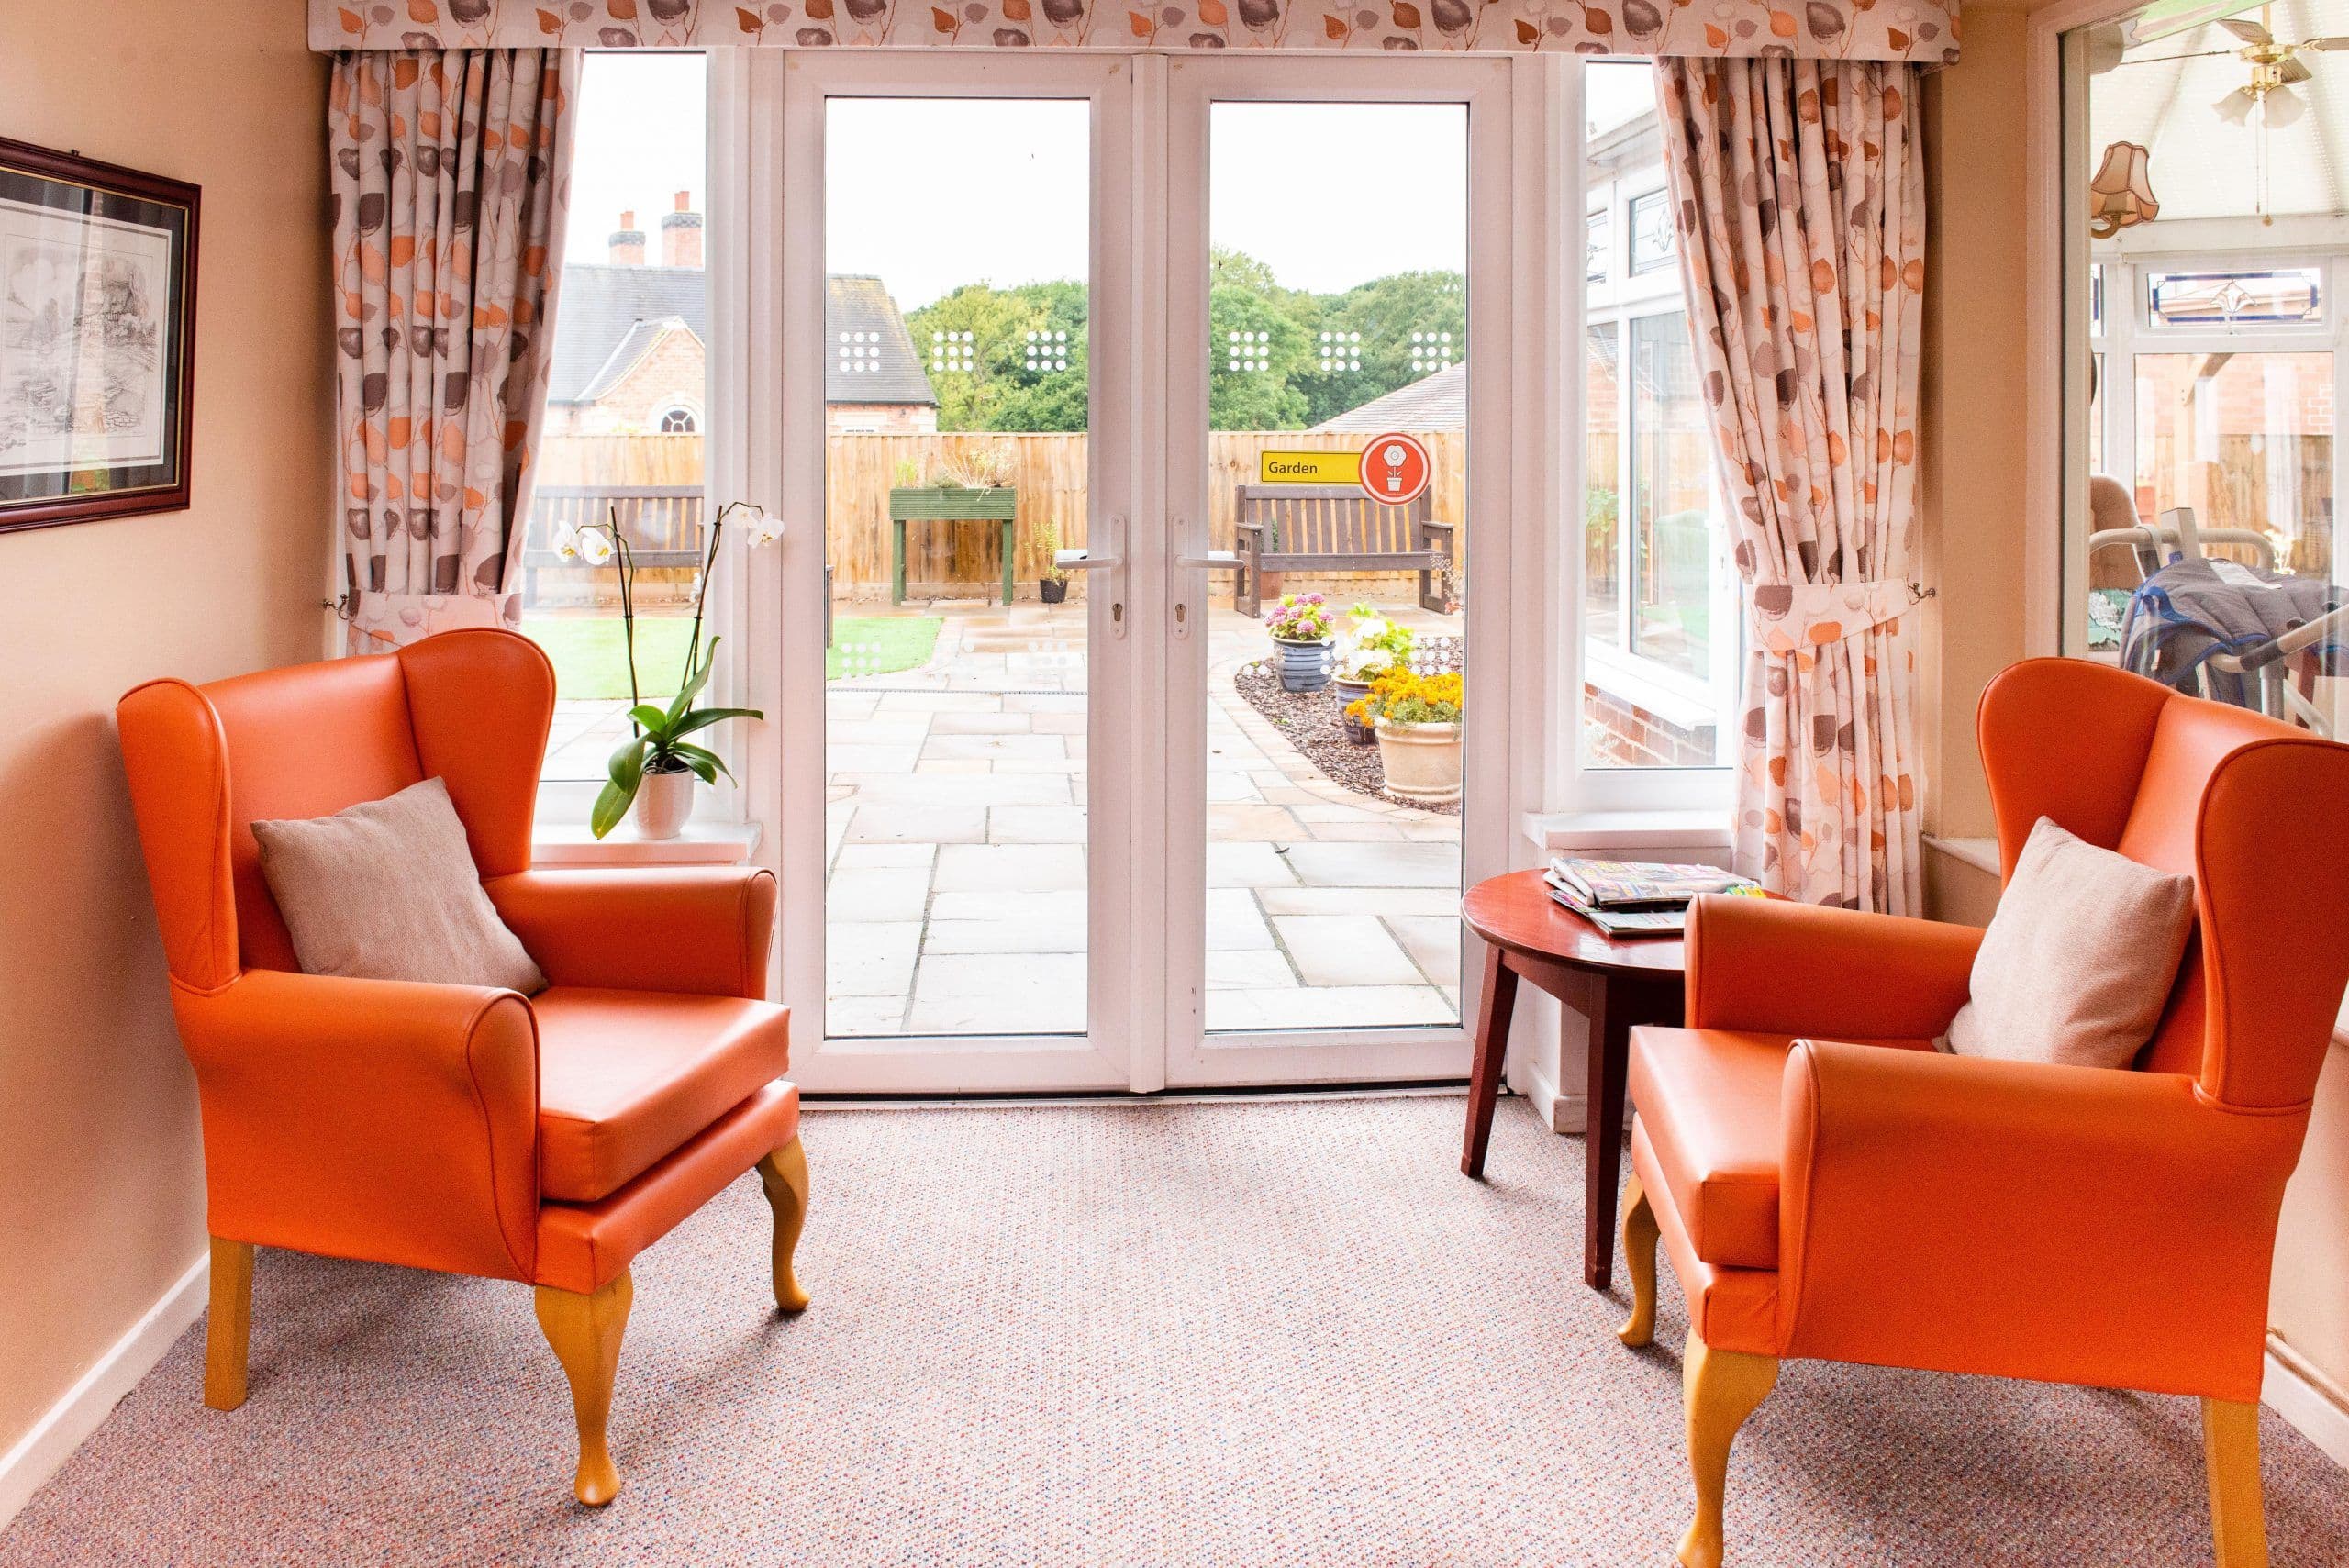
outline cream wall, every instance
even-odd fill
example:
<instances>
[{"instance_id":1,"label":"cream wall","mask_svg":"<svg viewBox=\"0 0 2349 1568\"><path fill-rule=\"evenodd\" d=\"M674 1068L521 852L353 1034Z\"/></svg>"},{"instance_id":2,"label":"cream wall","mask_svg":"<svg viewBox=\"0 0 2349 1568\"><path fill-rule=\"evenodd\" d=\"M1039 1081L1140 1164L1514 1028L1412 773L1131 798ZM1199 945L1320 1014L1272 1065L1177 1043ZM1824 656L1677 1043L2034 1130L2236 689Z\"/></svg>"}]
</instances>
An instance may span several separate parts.
<instances>
[{"instance_id":1,"label":"cream wall","mask_svg":"<svg viewBox=\"0 0 2349 1568\"><path fill-rule=\"evenodd\" d=\"M2023 558L2027 528L2053 523L2027 517L2023 481L2026 362L2025 281L2026 39L2031 4L1966 0L1961 65L1932 78L1924 98L1932 166L1932 290L1927 304L1922 495L1926 580L1936 589L1922 637L1930 833L1955 838L1988 836L1993 826L1971 728L1974 705L1990 675L2024 654ZM2307 1148L2286 1197L2270 1307L2273 1340L2338 1407L2337 1421L2349 1429L2349 1046L2336 1041L2321 1082ZM1986 922L1997 900L1996 877L1943 853L1928 855L1928 909L1941 917Z\"/></svg>"},{"instance_id":2,"label":"cream wall","mask_svg":"<svg viewBox=\"0 0 2349 1568\"><path fill-rule=\"evenodd\" d=\"M0 3L0 135L193 182L202 185L192 507L184 512L0 535L0 1453L5 1451L187 1271L204 1247L202 1184L193 1084L171 1023L160 949L126 796L111 706L125 688L161 673L206 679L316 655L321 643L331 450L323 137L325 63L306 52L297 0L177 0L168 41L157 29L161 7L136 0Z\"/></svg>"}]
</instances>

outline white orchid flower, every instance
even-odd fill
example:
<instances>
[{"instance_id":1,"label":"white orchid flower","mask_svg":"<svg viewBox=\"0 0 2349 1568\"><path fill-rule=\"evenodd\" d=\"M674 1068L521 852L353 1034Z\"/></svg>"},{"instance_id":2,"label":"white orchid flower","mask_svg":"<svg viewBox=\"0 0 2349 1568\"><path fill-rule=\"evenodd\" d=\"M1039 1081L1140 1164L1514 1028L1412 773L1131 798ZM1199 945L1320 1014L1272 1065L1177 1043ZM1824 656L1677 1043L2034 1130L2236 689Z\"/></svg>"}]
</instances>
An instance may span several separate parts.
<instances>
[{"instance_id":1,"label":"white orchid flower","mask_svg":"<svg viewBox=\"0 0 2349 1568\"><path fill-rule=\"evenodd\" d=\"M576 562L581 556L579 529L566 522L556 528L551 541L554 553L563 562Z\"/></svg>"},{"instance_id":2,"label":"white orchid flower","mask_svg":"<svg viewBox=\"0 0 2349 1568\"><path fill-rule=\"evenodd\" d=\"M762 510L756 510L746 526L746 541L749 548L761 549L775 544L784 538L785 527L781 520L770 517Z\"/></svg>"},{"instance_id":3,"label":"white orchid flower","mask_svg":"<svg viewBox=\"0 0 2349 1568\"><path fill-rule=\"evenodd\" d=\"M578 553L589 565L599 566L611 562L618 551L609 533L600 529L582 531L577 539Z\"/></svg>"}]
</instances>

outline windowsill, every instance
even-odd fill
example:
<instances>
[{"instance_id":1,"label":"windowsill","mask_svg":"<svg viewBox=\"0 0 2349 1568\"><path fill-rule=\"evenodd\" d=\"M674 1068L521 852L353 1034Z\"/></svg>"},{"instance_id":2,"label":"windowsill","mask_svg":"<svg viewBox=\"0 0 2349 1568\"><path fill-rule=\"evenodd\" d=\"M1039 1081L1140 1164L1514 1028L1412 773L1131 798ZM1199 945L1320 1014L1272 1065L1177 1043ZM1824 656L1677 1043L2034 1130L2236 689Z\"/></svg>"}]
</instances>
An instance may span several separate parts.
<instances>
[{"instance_id":1,"label":"windowsill","mask_svg":"<svg viewBox=\"0 0 2349 1568\"><path fill-rule=\"evenodd\" d=\"M716 815L696 817L675 839L658 840L639 837L633 820L624 822L602 841L595 839L586 822L598 784L570 780L541 783L532 839L533 866L564 868L666 865L731 865L750 862L762 841L759 823L736 821Z\"/></svg>"},{"instance_id":2,"label":"windowsill","mask_svg":"<svg viewBox=\"0 0 2349 1568\"><path fill-rule=\"evenodd\" d=\"M1728 809L1666 809L1530 813L1521 817L1521 828L1528 840L1544 851L1638 849L1678 849L1723 851L1731 846L1731 833Z\"/></svg>"},{"instance_id":3,"label":"windowsill","mask_svg":"<svg viewBox=\"0 0 2349 1568\"><path fill-rule=\"evenodd\" d=\"M1928 847L1961 863L1997 877L2001 873L1998 840L1993 837L1946 837L1927 835L1923 840Z\"/></svg>"}]
</instances>

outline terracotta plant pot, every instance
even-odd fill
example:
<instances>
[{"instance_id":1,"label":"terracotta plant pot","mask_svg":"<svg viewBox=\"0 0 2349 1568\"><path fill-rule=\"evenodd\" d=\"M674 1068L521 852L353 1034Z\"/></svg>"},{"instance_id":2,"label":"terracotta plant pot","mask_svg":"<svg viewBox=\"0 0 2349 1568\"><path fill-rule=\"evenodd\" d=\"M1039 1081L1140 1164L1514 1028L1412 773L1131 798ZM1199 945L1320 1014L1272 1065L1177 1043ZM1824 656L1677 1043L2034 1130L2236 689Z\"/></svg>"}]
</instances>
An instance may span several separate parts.
<instances>
[{"instance_id":1,"label":"terracotta plant pot","mask_svg":"<svg viewBox=\"0 0 2349 1568\"><path fill-rule=\"evenodd\" d=\"M1278 660L1278 671L1283 689L1294 693L1319 690L1329 684L1333 660L1331 642L1296 642L1275 638L1273 641Z\"/></svg>"},{"instance_id":2,"label":"terracotta plant pot","mask_svg":"<svg viewBox=\"0 0 2349 1568\"><path fill-rule=\"evenodd\" d=\"M697 779L690 771L682 769L673 772L644 772L632 807L638 832L641 839L660 840L677 838L692 813Z\"/></svg>"},{"instance_id":3,"label":"terracotta plant pot","mask_svg":"<svg viewBox=\"0 0 2349 1568\"><path fill-rule=\"evenodd\" d=\"M1375 727L1386 791L1404 800L1429 805L1450 804L1461 799L1463 774L1462 727L1458 722L1437 724L1394 724L1381 719Z\"/></svg>"}]
</instances>

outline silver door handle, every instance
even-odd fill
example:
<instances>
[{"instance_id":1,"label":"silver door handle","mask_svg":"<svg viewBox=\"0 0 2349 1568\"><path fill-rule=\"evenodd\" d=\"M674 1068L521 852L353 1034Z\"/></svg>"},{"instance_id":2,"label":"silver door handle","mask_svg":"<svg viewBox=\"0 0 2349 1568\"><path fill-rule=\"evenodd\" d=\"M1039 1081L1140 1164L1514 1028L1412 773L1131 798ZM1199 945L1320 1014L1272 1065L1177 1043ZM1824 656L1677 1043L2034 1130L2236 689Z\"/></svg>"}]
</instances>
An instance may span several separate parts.
<instances>
[{"instance_id":1,"label":"silver door handle","mask_svg":"<svg viewBox=\"0 0 2349 1568\"><path fill-rule=\"evenodd\" d=\"M1109 517L1102 531L1108 553L1096 554L1087 549L1056 550L1054 561L1055 569L1063 572L1108 570L1116 571L1124 568L1127 541L1127 519L1123 514ZM1121 640L1126 636L1128 625L1124 597L1124 577L1120 574L1108 579L1099 589L1088 589L1088 594L1097 594L1108 602L1110 635Z\"/></svg>"},{"instance_id":2,"label":"silver door handle","mask_svg":"<svg viewBox=\"0 0 2349 1568\"><path fill-rule=\"evenodd\" d=\"M1085 550L1063 550L1055 552L1054 564L1057 569L1064 571L1092 570L1119 567L1123 564L1122 559L1115 556L1094 556Z\"/></svg>"},{"instance_id":3,"label":"silver door handle","mask_svg":"<svg viewBox=\"0 0 2349 1568\"><path fill-rule=\"evenodd\" d=\"M1180 555L1175 558L1174 563L1177 567L1213 570L1240 570L1242 564L1233 551L1210 550L1201 555Z\"/></svg>"}]
</instances>

